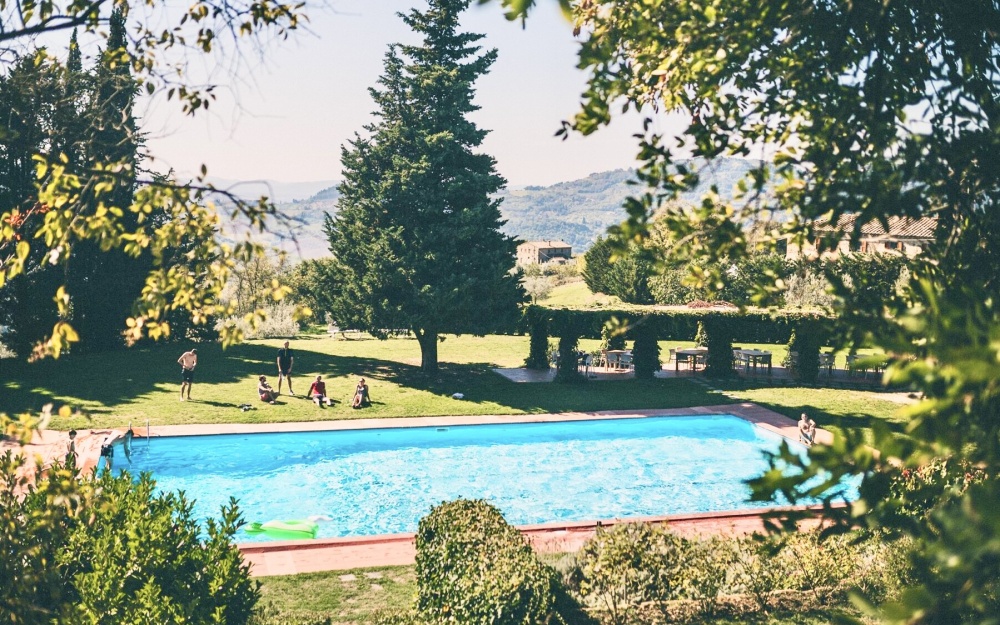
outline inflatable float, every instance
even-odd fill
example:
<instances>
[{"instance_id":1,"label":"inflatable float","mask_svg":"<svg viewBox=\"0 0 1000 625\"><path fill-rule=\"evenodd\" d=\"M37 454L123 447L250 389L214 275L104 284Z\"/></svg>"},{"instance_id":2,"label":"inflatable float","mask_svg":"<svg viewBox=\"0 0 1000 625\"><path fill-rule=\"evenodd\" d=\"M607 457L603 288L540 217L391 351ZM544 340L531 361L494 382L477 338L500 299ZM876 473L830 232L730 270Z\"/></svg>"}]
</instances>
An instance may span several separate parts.
<instances>
[{"instance_id":1,"label":"inflatable float","mask_svg":"<svg viewBox=\"0 0 1000 625\"><path fill-rule=\"evenodd\" d=\"M279 539L315 539L319 524L308 520L291 520L285 521L273 520L264 523L254 522L243 530L247 533L253 535L262 534L269 537Z\"/></svg>"}]
</instances>

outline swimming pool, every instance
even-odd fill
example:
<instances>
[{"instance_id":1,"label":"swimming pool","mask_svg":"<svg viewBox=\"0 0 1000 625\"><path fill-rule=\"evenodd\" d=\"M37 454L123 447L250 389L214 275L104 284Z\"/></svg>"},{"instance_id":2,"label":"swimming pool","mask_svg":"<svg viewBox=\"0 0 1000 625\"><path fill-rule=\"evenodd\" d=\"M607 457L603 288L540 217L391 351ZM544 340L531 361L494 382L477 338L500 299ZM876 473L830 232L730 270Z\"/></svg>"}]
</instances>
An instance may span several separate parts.
<instances>
[{"instance_id":1,"label":"swimming pool","mask_svg":"<svg viewBox=\"0 0 1000 625\"><path fill-rule=\"evenodd\" d=\"M509 522L519 525L556 521L573 521L730 510L761 507L761 503L750 503L746 480L760 475L767 468L762 450L776 450L782 438L732 415L588 420L584 421L156 438L134 446L131 471L151 471L161 490L185 490L200 518L215 516L230 496L236 497L247 522L319 516L329 520L320 523L318 537L362 536L415 531L418 521L435 504L460 497L486 499L499 507ZM241 543L265 539L240 533L237 538Z\"/></svg>"}]
</instances>

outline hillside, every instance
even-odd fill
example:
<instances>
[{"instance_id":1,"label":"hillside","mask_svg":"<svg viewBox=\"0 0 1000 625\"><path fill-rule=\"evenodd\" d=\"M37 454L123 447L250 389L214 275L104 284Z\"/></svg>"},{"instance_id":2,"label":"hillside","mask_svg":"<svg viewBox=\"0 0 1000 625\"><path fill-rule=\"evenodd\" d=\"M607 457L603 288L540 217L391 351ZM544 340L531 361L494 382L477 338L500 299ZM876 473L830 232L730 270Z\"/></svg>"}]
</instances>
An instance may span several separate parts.
<instances>
[{"instance_id":1,"label":"hillside","mask_svg":"<svg viewBox=\"0 0 1000 625\"><path fill-rule=\"evenodd\" d=\"M628 182L634 179L634 170L621 169L593 174L585 178L546 187L533 186L502 191L501 213L506 223L504 232L523 240L560 239L572 245L574 253L581 253L610 226L624 219L623 201L639 190ZM303 258L314 258L327 254L327 246L323 229L324 213L334 214L339 194L335 184L329 184L307 199L280 202L277 207L289 220L287 228L279 228L278 234L268 233L263 237L267 243L294 253L297 249ZM694 191L683 197L694 202L712 185L717 185L722 196L730 198L735 184L754 165L750 160L721 159L703 174L702 184Z\"/></svg>"},{"instance_id":2,"label":"hillside","mask_svg":"<svg viewBox=\"0 0 1000 625\"><path fill-rule=\"evenodd\" d=\"M523 240L562 240L573 246L574 253L582 252L611 225L621 222L625 216L623 208L624 199L640 191L630 181L634 181L634 170L624 169L593 174L586 178L545 187L527 187L522 190L508 191L501 195L504 199L501 209L507 223L503 230ZM684 195L684 200L695 201L714 184L725 199L731 197L736 183L753 167L753 162L740 159L728 158L719 160L703 173L702 181L697 189Z\"/></svg>"}]
</instances>

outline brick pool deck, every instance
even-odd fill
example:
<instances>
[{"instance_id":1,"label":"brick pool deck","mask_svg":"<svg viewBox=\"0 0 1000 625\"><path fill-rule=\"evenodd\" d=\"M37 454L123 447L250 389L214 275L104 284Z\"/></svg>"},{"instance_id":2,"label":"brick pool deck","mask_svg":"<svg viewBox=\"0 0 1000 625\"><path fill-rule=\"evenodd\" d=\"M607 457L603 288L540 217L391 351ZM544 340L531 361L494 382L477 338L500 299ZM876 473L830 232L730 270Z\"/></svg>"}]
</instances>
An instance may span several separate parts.
<instances>
[{"instance_id":1,"label":"brick pool deck","mask_svg":"<svg viewBox=\"0 0 1000 625\"><path fill-rule=\"evenodd\" d=\"M629 410L527 415L500 415L363 419L357 420L259 424L232 424L153 426L148 433L149 437L278 432L298 432L409 427L528 423L665 416L731 414L793 441L799 437L796 421L752 403L732 404L674 409ZM412 564L416 555L412 533L377 536L239 544L254 576L281 575L356 568ZM762 513L775 511L769 509L632 518L628 521L665 522L682 535L745 534L763 530ZM564 552L578 550L600 525L607 526L623 521L619 519L598 519L579 522L559 522L519 527L539 552ZM82 431L76 442L82 467L96 466L99 441L120 435L120 430ZM48 431L34 448L44 456L64 454L68 441L66 434ZM817 441L826 444L832 443L833 436L825 430L817 430ZM146 437L145 427L136 430L136 438Z\"/></svg>"}]
</instances>

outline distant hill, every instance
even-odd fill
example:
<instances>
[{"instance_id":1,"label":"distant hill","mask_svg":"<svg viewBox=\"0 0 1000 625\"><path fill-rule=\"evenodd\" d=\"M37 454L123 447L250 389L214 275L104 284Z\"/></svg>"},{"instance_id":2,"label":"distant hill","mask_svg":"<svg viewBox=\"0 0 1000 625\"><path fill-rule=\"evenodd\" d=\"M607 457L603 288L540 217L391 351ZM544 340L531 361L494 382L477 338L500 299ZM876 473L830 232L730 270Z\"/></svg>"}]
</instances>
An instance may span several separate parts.
<instances>
[{"instance_id":1,"label":"distant hill","mask_svg":"<svg viewBox=\"0 0 1000 625\"><path fill-rule=\"evenodd\" d=\"M562 240L572 245L575 254L584 251L610 226L621 222L625 217L623 203L627 197L641 192L641 188L628 183L635 180L634 170L623 169L593 174L584 179L561 183L547 187L532 186L503 193L502 215L507 221L504 231L523 240ZM695 201L714 184L723 198L731 198L737 182L754 166L754 162L733 158L725 158L717 161L703 171L700 186L682 197L687 200Z\"/></svg>"},{"instance_id":2,"label":"distant hill","mask_svg":"<svg viewBox=\"0 0 1000 625\"><path fill-rule=\"evenodd\" d=\"M621 222L625 216L623 204L627 197L640 192L641 188L630 184L634 179L634 170L621 169L593 174L585 178L544 187L532 186L502 191L501 213L506 223L504 232L523 240L562 240L572 245L575 255L584 251L610 226ZM337 182L327 181L315 183L301 183L301 187L291 183L271 183L277 198L279 189L286 198L292 189L300 191L310 184L315 191L307 199L279 200L278 208L290 221L284 232L264 234L265 242L294 253L296 249L304 259L327 255L328 250L323 227L324 213L335 214L338 197ZM720 159L702 173L702 184L683 198L694 202L714 183L724 198L731 197L736 183L753 167L753 162L734 158ZM261 190L249 184L238 187L252 189L255 195Z\"/></svg>"}]
</instances>

